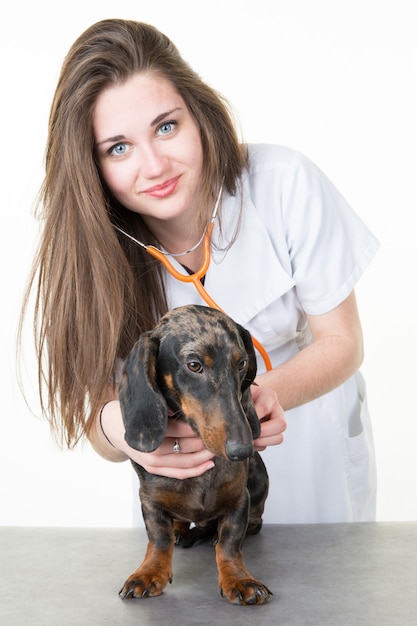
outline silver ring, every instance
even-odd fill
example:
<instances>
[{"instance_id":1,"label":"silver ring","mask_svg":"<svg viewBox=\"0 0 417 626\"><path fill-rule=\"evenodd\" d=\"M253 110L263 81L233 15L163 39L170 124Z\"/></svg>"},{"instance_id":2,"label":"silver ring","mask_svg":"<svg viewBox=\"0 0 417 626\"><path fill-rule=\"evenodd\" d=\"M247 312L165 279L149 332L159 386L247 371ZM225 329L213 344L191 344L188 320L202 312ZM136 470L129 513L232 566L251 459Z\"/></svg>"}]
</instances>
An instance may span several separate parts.
<instances>
[{"instance_id":1,"label":"silver ring","mask_svg":"<svg viewBox=\"0 0 417 626\"><path fill-rule=\"evenodd\" d=\"M175 453L179 453L181 452L181 448L178 440L175 440L173 447L173 452Z\"/></svg>"}]
</instances>

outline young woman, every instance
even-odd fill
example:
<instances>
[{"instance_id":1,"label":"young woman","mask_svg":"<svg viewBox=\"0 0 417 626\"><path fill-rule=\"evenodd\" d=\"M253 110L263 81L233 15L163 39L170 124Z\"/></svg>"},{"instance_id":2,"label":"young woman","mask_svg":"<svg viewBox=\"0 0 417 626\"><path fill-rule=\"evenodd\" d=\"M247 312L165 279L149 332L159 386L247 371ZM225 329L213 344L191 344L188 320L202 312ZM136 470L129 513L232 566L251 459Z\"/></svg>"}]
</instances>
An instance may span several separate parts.
<instances>
[{"instance_id":1,"label":"young woman","mask_svg":"<svg viewBox=\"0 0 417 626\"><path fill-rule=\"evenodd\" d=\"M370 520L375 517L375 466L370 422L366 407L364 384L358 370L363 358L362 332L354 294L355 284L377 250L377 241L322 172L303 156L287 148L269 145L249 146L239 143L227 103L184 62L173 43L153 26L114 18L90 26L73 45L65 59L51 109L42 202L44 229L30 284L36 291L36 321L42 405L55 430L70 447L86 435L97 452L112 462L131 458L151 472L183 479L211 470L213 458L187 425L172 421L161 448L148 455L126 445L117 391L122 363L142 332L149 330L166 310L188 303L206 304L193 283L180 282L145 248L152 245L163 252L173 268L183 274L197 272L204 262L205 238L210 236L211 261L202 280L208 293L222 309L251 332L267 352L266 365L260 354L253 396L262 426L255 448L262 451L272 481L265 521L286 523Z\"/></svg>"}]
</instances>

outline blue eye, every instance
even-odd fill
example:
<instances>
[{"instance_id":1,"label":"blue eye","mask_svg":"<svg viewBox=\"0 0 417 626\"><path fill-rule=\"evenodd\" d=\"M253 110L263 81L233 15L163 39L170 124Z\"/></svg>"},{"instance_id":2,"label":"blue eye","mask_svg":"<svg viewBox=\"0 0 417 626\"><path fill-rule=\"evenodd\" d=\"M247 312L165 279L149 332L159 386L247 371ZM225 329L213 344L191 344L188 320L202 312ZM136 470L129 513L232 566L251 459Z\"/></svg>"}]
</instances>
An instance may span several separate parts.
<instances>
[{"instance_id":1,"label":"blue eye","mask_svg":"<svg viewBox=\"0 0 417 626\"><path fill-rule=\"evenodd\" d=\"M162 135L166 135L172 132L176 126L176 122L170 121L171 122L166 122L161 125L158 130L158 133Z\"/></svg>"},{"instance_id":2,"label":"blue eye","mask_svg":"<svg viewBox=\"0 0 417 626\"><path fill-rule=\"evenodd\" d=\"M109 153L113 155L119 156L124 155L127 151L127 145L124 143L120 143L115 145L111 148L110 149Z\"/></svg>"}]
</instances>

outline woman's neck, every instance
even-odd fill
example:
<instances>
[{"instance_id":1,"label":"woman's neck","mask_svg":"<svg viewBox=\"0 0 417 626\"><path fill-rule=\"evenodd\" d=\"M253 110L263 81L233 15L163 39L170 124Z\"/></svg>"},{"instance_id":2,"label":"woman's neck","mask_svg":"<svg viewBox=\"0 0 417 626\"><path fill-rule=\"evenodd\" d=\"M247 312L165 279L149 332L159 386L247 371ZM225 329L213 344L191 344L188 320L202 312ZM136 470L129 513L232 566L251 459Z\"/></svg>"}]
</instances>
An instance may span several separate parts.
<instances>
[{"instance_id":1,"label":"woman's neck","mask_svg":"<svg viewBox=\"0 0 417 626\"><path fill-rule=\"evenodd\" d=\"M167 223L162 224L153 220L151 224L146 219L148 227L158 241L163 250L174 255L178 262L186 266L193 271L197 271L203 262L204 252L204 233L195 233L196 228L191 228L189 223L185 225L181 224Z\"/></svg>"}]
</instances>

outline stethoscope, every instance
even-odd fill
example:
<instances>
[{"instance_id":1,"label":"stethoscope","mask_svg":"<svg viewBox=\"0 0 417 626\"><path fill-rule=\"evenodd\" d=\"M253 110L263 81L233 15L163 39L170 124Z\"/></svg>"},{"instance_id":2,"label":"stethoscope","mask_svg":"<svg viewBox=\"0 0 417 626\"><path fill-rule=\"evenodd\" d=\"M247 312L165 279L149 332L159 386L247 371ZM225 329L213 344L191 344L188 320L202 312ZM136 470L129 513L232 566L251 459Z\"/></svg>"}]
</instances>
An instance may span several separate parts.
<instances>
[{"instance_id":1,"label":"stethoscope","mask_svg":"<svg viewBox=\"0 0 417 626\"><path fill-rule=\"evenodd\" d=\"M201 280L206 274L210 264L211 258L211 237L223 189L223 184L220 188L216 201L211 220L206 227L199 241L191 248L185 252L177 253L169 253L161 250L152 245L147 245L134 238L134 237L117 226L114 227L120 232L132 240L138 245L143 248L152 256L161 262L170 275L181 282L188 283L193 283L197 291L209 306L220 311L224 311L213 299L206 290ZM201 266L196 272L189 274L183 274L176 269L168 258L168 256L176 257L184 255L196 249L203 241L204 240L203 248L204 252L203 261ZM267 371L272 370L272 365L268 354L265 348L257 339L252 336L253 343L263 360Z\"/></svg>"}]
</instances>

